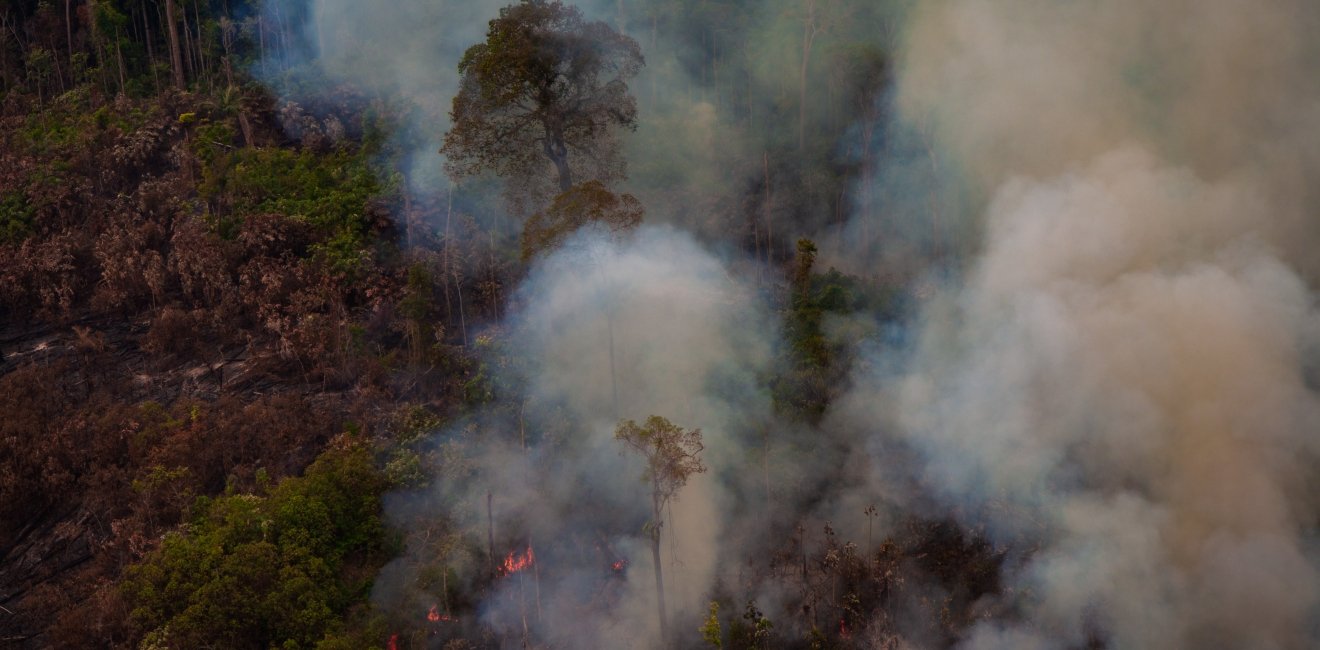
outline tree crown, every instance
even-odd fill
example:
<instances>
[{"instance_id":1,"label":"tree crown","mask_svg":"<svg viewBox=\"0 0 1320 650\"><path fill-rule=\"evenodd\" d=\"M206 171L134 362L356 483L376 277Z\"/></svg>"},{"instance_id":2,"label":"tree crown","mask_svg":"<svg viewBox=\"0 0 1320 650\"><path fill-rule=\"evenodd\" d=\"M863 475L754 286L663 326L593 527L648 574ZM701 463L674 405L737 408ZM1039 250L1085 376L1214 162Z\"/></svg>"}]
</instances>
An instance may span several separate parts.
<instances>
[{"instance_id":1,"label":"tree crown","mask_svg":"<svg viewBox=\"0 0 1320 650\"><path fill-rule=\"evenodd\" d=\"M625 82L637 74L644 62L637 42L604 23L584 20L580 10L557 0L527 0L501 9L499 17L490 21L486 40L469 48L458 65L463 81L451 109L452 126L440 151L448 157L447 170L459 177L490 171L502 177L532 180L552 163L558 168L560 192L573 186L570 159L581 175L606 180L623 176L623 164L609 131L610 127L636 128L636 103Z\"/></svg>"},{"instance_id":2,"label":"tree crown","mask_svg":"<svg viewBox=\"0 0 1320 650\"><path fill-rule=\"evenodd\" d=\"M661 416L651 415L641 427L631 419L621 421L616 428L615 437L643 456L647 465L643 478L653 483L658 504L664 504L684 486L691 475L705 472L707 468L698 457L704 448L700 429L686 430Z\"/></svg>"}]
</instances>

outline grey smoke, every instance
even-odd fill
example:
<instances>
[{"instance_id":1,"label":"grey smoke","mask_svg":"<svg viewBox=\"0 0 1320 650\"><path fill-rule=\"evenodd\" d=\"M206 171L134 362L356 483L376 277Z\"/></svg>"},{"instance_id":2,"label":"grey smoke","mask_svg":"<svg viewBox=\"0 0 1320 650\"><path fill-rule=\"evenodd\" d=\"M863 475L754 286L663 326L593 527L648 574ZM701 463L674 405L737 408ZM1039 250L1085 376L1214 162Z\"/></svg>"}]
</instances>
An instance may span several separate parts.
<instances>
[{"instance_id":1,"label":"grey smoke","mask_svg":"<svg viewBox=\"0 0 1320 650\"><path fill-rule=\"evenodd\" d=\"M895 95L878 97L877 138L885 153L867 178L859 210L839 229L775 222L821 240L821 264L912 281L925 302L904 336L868 341L849 391L817 431L776 422L758 382L778 344L768 306L739 279L750 275L735 256L720 257L677 231L648 229L621 245L587 235L534 270L517 296L507 339L525 347L530 409L546 421L560 408L578 425L555 433L568 461L548 468L513 444L516 423L494 416L439 437L470 452L473 465L413 507L433 509L438 498L479 530L487 491L498 494L497 527L547 540L585 523L611 529L609 542L634 564L609 609L556 611L548 637L594 647L626 630L633 639L653 631L648 563L636 529L645 516L636 470L610 438L615 418L659 414L706 431L711 468L675 504L672 607L696 612L731 566L765 551L755 514L735 510L764 489L748 462L758 451L745 430L750 422L772 439L773 501L792 519L836 522L845 538L860 539L864 505L962 520L1010 549L1003 595L985 608L1002 614L977 626L964 641L969 648L1064 648L1101 640L1113 647L1309 647L1320 643L1317 532L1320 319L1314 294L1320 274L1320 75L1320 7L1303 0L1117 0L1110 2L930 0L916 3L821 3L880 13L846 14L845 28L874 29L878 46L899 39ZM673 223L714 241L735 231L747 188L761 178L764 151L796 120L743 124L729 118L727 94L681 63L680 45L651 41L646 19L602 1L588 15L625 25L647 52L648 68L636 82L643 126L627 141L634 191L647 205L649 221ZM503 1L358 3L318 0L311 25L327 74L415 101L418 120L403 131L413 186L434 191L446 185L437 154L462 50L479 40ZM717 50L758 43L767 63L742 83L766 116L793 103L796 2L759 3L750 23L710 35ZM545 579L543 602L564 609L600 585L600 568L585 560ZM509 634L517 605L506 584L482 605L486 623ZM763 585L754 594L768 611L789 598ZM947 268L921 275L933 249L952 259ZM602 509L587 518L574 508L586 502ZM873 27L901 17L892 34ZM615 334L613 373L606 345Z\"/></svg>"},{"instance_id":2,"label":"grey smoke","mask_svg":"<svg viewBox=\"0 0 1320 650\"><path fill-rule=\"evenodd\" d=\"M1317 643L1316 460L1320 403L1311 379L1320 328L1314 292L1318 203L1313 189L1295 180L1319 172L1315 28L1320 10L1307 2L1046 3L1026 0L994 3L955 0L920 4L907 28L898 102L905 120L933 120L939 150L964 168L973 193L985 195L982 251L963 279L930 297L902 373L864 377L838 417L882 421L922 459L918 474L944 507L1001 541L1035 550L1007 568L1006 619L981 624L965 640L969 648L1066 648L1101 639L1112 647L1310 647Z\"/></svg>"},{"instance_id":3,"label":"grey smoke","mask_svg":"<svg viewBox=\"0 0 1320 650\"><path fill-rule=\"evenodd\" d=\"M463 429L440 432L439 439L469 460L468 472L436 478L433 494L400 497L390 509L400 524L412 509L447 514L475 530L484 529L487 492L493 495L496 534L502 544L530 537L544 566L538 580L543 610L535 627L538 637L581 647L607 647L612 639L631 638L642 648L658 637L650 556L641 527L648 515L649 497L641 480L641 466L612 436L617 419L612 387L618 385L617 417L639 419L658 413L685 427L703 429L709 474L694 477L675 499L664 529L663 553L669 608L679 613L700 608L715 579L731 495L726 478L744 462L739 444L732 436L744 414L768 411L768 401L755 386L771 360L776 330L761 327L770 317L763 300L728 272L726 265L682 232L648 225L622 242L588 229L537 264L515 298L507 332L494 341L528 362L525 367L494 372L517 372L527 383L519 421L491 411ZM530 576L501 580L481 604L482 622L513 639L521 635L522 613L532 606ZM388 604L409 578L389 569L377 589L381 604ZM601 541L630 565L626 573L611 574L604 551L590 549Z\"/></svg>"}]
</instances>

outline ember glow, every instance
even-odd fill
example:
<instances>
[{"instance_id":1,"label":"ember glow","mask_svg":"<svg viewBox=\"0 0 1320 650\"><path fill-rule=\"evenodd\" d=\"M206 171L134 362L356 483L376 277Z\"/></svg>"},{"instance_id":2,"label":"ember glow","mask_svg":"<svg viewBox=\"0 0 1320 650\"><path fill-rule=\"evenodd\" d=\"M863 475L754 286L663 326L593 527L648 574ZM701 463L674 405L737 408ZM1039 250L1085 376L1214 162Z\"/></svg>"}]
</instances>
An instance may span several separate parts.
<instances>
[{"instance_id":1,"label":"ember glow","mask_svg":"<svg viewBox=\"0 0 1320 650\"><path fill-rule=\"evenodd\" d=\"M427 620L432 623L445 622L449 622L454 620L453 617L446 613L443 613L439 611L438 605L432 605L427 614Z\"/></svg>"},{"instance_id":2,"label":"ember glow","mask_svg":"<svg viewBox=\"0 0 1320 650\"><path fill-rule=\"evenodd\" d=\"M501 569L503 575L508 575L522 571L532 566L534 562L534 551L529 545L524 555L516 552L510 552L502 564Z\"/></svg>"},{"instance_id":3,"label":"ember glow","mask_svg":"<svg viewBox=\"0 0 1320 650\"><path fill-rule=\"evenodd\" d=\"M613 571L618 572L622 572L627 566L625 560L619 560L614 562L611 566Z\"/></svg>"},{"instance_id":4,"label":"ember glow","mask_svg":"<svg viewBox=\"0 0 1320 650\"><path fill-rule=\"evenodd\" d=\"M387 648L389 650L398 650L398 633L391 635L388 641Z\"/></svg>"}]
</instances>

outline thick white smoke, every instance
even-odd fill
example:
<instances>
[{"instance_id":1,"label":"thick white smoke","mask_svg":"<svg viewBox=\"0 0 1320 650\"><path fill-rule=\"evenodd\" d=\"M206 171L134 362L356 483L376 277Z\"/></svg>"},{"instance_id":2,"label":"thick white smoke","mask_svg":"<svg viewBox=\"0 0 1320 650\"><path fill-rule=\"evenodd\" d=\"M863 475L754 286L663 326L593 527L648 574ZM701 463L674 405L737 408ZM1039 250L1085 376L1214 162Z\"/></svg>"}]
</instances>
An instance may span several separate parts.
<instances>
[{"instance_id":1,"label":"thick white smoke","mask_svg":"<svg viewBox=\"0 0 1320 650\"><path fill-rule=\"evenodd\" d=\"M1098 641L1120 648L1315 647L1320 575L1315 547L1320 409L1313 373L1320 331L1314 291L1320 203L1306 179L1320 173L1320 99L1315 72L1320 59L1313 37L1320 6L1305 1L1121 2L1094 3L953 0L922 3L908 27L898 101L906 119L932 122L939 148L963 167L974 192L987 196L982 251L961 284L931 297L920 326L919 341L899 378L864 377L840 415L887 423L922 458L921 480L951 512L1023 552L1006 566L1005 618L975 627L965 644L974 648L1074 648Z\"/></svg>"},{"instance_id":2,"label":"thick white smoke","mask_svg":"<svg viewBox=\"0 0 1320 650\"><path fill-rule=\"evenodd\" d=\"M731 435L743 414L768 411L768 402L756 389L758 378L769 366L776 330L762 328L770 317L765 305L688 235L670 229L645 227L624 244L616 244L586 231L538 266L519 294L526 302L517 319L515 339L532 361L528 399L536 403L562 405L583 438L575 444L593 451L595 471L581 473L571 491L596 490L625 497L639 495L641 467L612 436L619 417L642 421L651 414L662 415L684 428L702 428L709 474L696 476L677 496L663 531L667 599L671 611L700 606L711 587L720 550L728 498L720 476L745 460ZM630 559L627 596L612 617L600 623L602 639L616 639L646 630L645 638L658 640L650 557L634 530L635 554ZM572 507L571 493L558 498L559 509ZM630 502L633 511L650 503L643 496Z\"/></svg>"},{"instance_id":3,"label":"thick white smoke","mask_svg":"<svg viewBox=\"0 0 1320 650\"><path fill-rule=\"evenodd\" d=\"M313 65L333 82L349 82L356 88L407 102L411 111L393 134L407 159L401 164L413 188L420 192L436 192L450 184L443 173L443 159L437 153L449 124L449 105L460 84L457 63L466 49L484 38L487 24L508 1L502 0L395 0L386 7L374 3L346 0L311 0L306 3L307 22L300 29L312 51L306 53ZM285 2L270 2L267 11L278 11Z\"/></svg>"},{"instance_id":4,"label":"thick white smoke","mask_svg":"<svg viewBox=\"0 0 1320 650\"><path fill-rule=\"evenodd\" d=\"M642 479L643 464L613 437L618 420L660 415L683 427L702 429L708 473L694 476L675 498L664 518L662 550L668 608L674 620L689 620L712 589L730 518L727 476L746 461L734 434L746 414L768 412L768 399L756 386L770 364L777 329L762 327L772 320L761 298L729 274L724 264L688 235L668 228L644 227L621 242L587 228L534 266L513 301L507 333L499 338L510 359L526 360L519 368L493 368L492 373L516 375L526 386L514 418L508 418L506 403L454 430L438 432L438 440L464 459L461 470L436 476L434 494L392 497L390 514L403 525L414 510L452 520L471 531L486 529L489 493L497 556L530 540L539 559L537 577L498 578L477 608L482 624L511 639L521 637L525 615L536 638L567 647L614 647L620 638L641 649L659 643L652 560L643 526L650 515L650 495ZM417 576L408 574L406 560L386 570L377 586L377 602L389 608ZM482 573L479 555L465 567L469 575ZM614 559L626 561L627 570L611 571Z\"/></svg>"},{"instance_id":5,"label":"thick white smoke","mask_svg":"<svg viewBox=\"0 0 1320 650\"><path fill-rule=\"evenodd\" d=\"M1320 319L1316 309L1320 232L1320 6L1308 0L1110 0L925 0L907 12L890 128L858 219L821 246L823 262L863 274L878 259L909 269L965 232L984 235L960 282L933 293L903 350L865 360L846 399L790 453L791 431L765 435L780 446L759 477L732 431L773 417L762 387L775 344L774 315L689 236L649 228L621 246L587 235L535 268L515 299L509 337L528 366L528 421L570 420L570 429L531 433L531 452L512 447L508 420L467 436L503 440L473 454L475 465L437 512L462 505L469 527L480 530L487 492L495 494L496 527L566 547L598 525L632 566L610 606L576 607L602 583L597 558L547 557L542 635L567 647L609 647L612 639L656 638L648 558L638 529L647 509L636 466L611 438L616 418L658 414L705 431L711 470L678 496L666 546L672 609L701 607L724 560L742 561L765 547L729 504L761 493L789 518L859 526L863 506L879 502L976 525L1009 550L1002 596L983 611L1004 613L972 630L964 643L972 648L1153 647L1299 648L1320 645L1317 528ZM709 36L712 49L764 46L766 66L742 80L684 68L679 44L656 43L654 25L627 4L601 0L586 8L590 16L626 25L647 50L649 68L633 85L642 107L642 128L628 140L633 192L647 201L648 218L686 224L706 234L737 231L726 222L770 174L766 151L798 126L792 113L807 5L819 6L829 31L866 23L867 2L771 2L732 38ZM330 76L407 97L420 107L402 146L412 154L411 180L434 191L446 185L437 151L462 50L478 41L504 1L405 0L388 5L317 0L308 32ZM517 600L500 591L483 603L487 624L516 637ZM728 118L734 83L771 111L751 111L745 125ZM764 225L815 231L777 216L790 201L772 181ZM979 203L975 227L965 228L967 204ZM830 108L827 92L809 106Z\"/></svg>"}]
</instances>

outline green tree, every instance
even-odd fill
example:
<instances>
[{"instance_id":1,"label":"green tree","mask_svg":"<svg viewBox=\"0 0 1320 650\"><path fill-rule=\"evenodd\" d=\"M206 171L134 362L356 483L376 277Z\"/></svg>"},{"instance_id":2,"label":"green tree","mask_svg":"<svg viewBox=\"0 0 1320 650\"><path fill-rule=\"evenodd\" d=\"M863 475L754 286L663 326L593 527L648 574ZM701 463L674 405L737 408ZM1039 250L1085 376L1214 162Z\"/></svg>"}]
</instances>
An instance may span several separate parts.
<instances>
[{"instance_id":1,"label":"green tree","mask_svg":"<svg viewBox=\"0 0 1320 650\"><path fill-rule=\"evenodd\" d=\"M647 526L651 542L655 573L658 609L662 642L668 644L667 620L660 552L661 531L663 524L662 514L665 507L693 474L704 473L707 469L698 456L704 448L700 429L685 430L661 416L651 415L642 427L632 420L623 420L617 425L615 437L643 457L646 467L642 479L652 484L652 519Z\"/></svg>"},{"instance_id":2,"label":"green tree","mask_svg":"<svg viewBox=\"0 0 1320 650\"><path fill-rule=\"evenodd\" d=\"M370 580L383 549L384 529L380 516L380 497L387 485L364 444L337 441L310 466L303 477L283 479L268 495L237 495L199 500L192 520L181 532L166 534L159 549L129 570L122 588L132 606L132 620L143 635L143 647L265 647L310 648L327 635L342 632L343 617L352 605L366 601Z\"/></svg>"},{"instance_id":3,"label":"green tree","mask_svg":"<svg viewBox=\"0 0 1320 650\"><path fill-rule=\"evenodd\" d=\"M708 615L703 624L698 630L701 634L704 642L718 650L722 650L722 631L718 616L719 606L716 601L709 602L709 610Z\"/></svg>"},{"instance_id":4,"label":"green tree","mask_svg":"<svg viewBox=\"0 0 1320 650\"><path fill-rule=\"evenodd\" d=\"M638 43L605 23L584 21L580 10L557 0L525 0L501 9L499 17L490 22L486 41L470 47L460 61L461 87L452 104L452 128L445 136L441 152L448 157L447 168L456 178L491 171L502 177L534 182L548 161L556 168L559 192L566 192L574 185L574 166L594 165L593 176L605 180L623 176L624 167L611 127L636 128L636 103L625 82L637 74L644 63Z\"/></svg>"}]
</instances>

